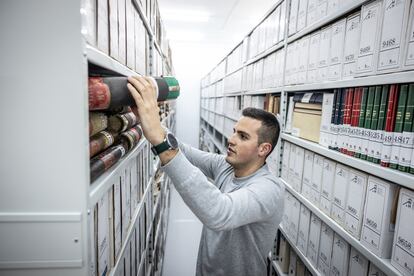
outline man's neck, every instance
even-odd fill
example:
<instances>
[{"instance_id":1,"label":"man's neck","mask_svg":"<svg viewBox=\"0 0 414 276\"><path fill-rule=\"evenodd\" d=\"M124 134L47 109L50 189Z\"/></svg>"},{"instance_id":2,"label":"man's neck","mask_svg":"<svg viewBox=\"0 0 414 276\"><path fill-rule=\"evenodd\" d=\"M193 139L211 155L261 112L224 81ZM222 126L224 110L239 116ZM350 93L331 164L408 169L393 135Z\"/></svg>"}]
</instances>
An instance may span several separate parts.
<instances>
[{"instance_id":1,"label":"man's neck","mask_svg":"<svg viewBox=\"0 0 414 276\"><path fill-rule=\"evenodd\" d=\"M258 170L264 165L265 161L249 166L241 168L234 168L234 174L236 178L244 177L248 176L254 173Z\"/></svg>"}]
</instances>

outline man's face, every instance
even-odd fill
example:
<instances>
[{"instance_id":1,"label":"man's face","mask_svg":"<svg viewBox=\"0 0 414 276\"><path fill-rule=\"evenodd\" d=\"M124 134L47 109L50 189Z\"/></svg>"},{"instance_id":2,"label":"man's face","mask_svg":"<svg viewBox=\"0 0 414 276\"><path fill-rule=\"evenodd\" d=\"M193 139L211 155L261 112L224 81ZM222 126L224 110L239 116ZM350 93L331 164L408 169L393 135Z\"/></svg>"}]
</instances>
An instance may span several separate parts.
<instances>
[{"instance_id":1,"label":"man's face","mask_svg":"<svg viewBox=\"0 0 414 276\"><path fill-rule=\"evenodd\" d=\"M226 161L230 164L235 168L241 168L246 167L257 162L259 162L259 158L258 154L259 150L258 141L258 131L261 126L261 121L248 117L241 117L241 119L236 123L234 127L234 131L228 141L228 145Z\"/></svg>"}]
</instances>

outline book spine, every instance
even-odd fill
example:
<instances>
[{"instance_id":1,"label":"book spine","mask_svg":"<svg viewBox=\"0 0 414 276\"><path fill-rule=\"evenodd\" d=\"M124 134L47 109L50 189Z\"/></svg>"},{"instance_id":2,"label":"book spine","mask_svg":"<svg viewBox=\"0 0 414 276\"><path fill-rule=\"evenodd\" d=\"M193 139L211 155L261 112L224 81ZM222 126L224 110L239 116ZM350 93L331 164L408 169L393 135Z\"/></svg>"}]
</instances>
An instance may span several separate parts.
<instances>
[{"instance_id":1,"label":"book spine","mask_svg":"<svg viewBox=\"0 0 414 276\"><path fill-rule=\"evenodd\" d=\"M90 177L91 183L94 181L102 174L106 171L114 164L124 156L126 152L125 148L121 145L117 145L111 147L102 153L90 160Z\"/></svg>"},{"instance_id":2,"label":"book spine","mask_svg":"<svg viewBox=\"0 0 414 276\"><path fill-rule=\"evenodd\" d=\"M400 150L402 142L402 136L404 121L406 107L408 95L408 85L405 84L400 86L400 91L398 101L397 111L396 115L395 122L393 137L393 142L391 150L390 168L397 169L399 160Z\"/></svg>"},{"instance_id":3,"label":"book spine","mask_svg":"<svg viewBox=\"0 0 414 276\"><path fill-rule=\"evenodd\" d=\"M338 91L336 88L334 91L333 108L332 107L331 121L329 131L329 143L328 147L329 149L333 149L334 147L334 139L335 133L334 129L335 125L335 116L337 107Z\"/></svg>"},{"instance_id":4,"label":"book spine","mask_svg":"<svg viewBox=\"0 0 414 276\"><path fill-rule=\"evenodd\" d=\"M355 88L354 95L354 100L351 117L351 121L350 142L350 146L348 152L349 156L355 156L357 149L357 138L356 134L358 126L360 110L361 108L361 101L362 93L361 88Z\"/></svg>"},{"instance_id":5,"label":"book spine","mask_svg":"<svg viewBox=\"0 0 414 276\"><path fill-rule=\"evenodd\" d=\"M368 90L365 86L365 88L359 88L362 94L361 99L361 104L359 118L358 123L358 127L356 133L356 148L357 148L355 156L357 158L361 158L362 153L363 139L362 140L363 129L365 118L365 114L367 101L368 95Z\"/></svg>"},{"instance_id":6,"label":"book spine","mask_svg":"<svg viewBox=\"0 0 414 276\"><path fill-rule=\"evenodd\" d=\"M350 155L351 149L351 143L352 121L352 117L354 105L354 95L355 93L353 88L349 88L351 89L348 89L348 102L347 115L346 130L345 142L344 153L348 155Z\"/></svg>"},{"instance_id":7,"label":"book spine","mask_svg":"<svg viewBox=\"0 0 414 276\"><path fill-rule=\"evenodd\" d=\"M366 108L364 124L363 135L362 144L363 142L361 158L362 159L366 160L368 155L369 138L371 123L373 106L375 93L375 87L369 87L367 104Z\"/></svg>"},{"instance_id":8,"label":"book spine","mask_svg":"<svg viewBox=\"0 0 414 276\"><path fill-rule=\"evenodd\" d=\"M385 122L386 116L387 106L389 91L389 85L382 85L382 90L380 108L378 114L377 135L376 134L377 139L375 141L375 154L373 160L373 162L379 164L381 159L382 144L384 139Z\"/></svg>"},{"instance_id":9,"label":"book spine","mask_svg":"<svg viewBox=\"0 0 414 276\"><path fill-rule=\"evenodd\" d=\"M339 121L338 141L338 151L343 152L344 145L345 141L344 137L345 131L345 126L347 111L347 107L348 91L347 89L343 89L341 105L341 109Z\"/></svg>"},{"instance_id":10,"label":"book spine","mask_svg":"<svg viewBox=\"0 0 414 276\"><path fill-rule=\"evenodd\" d=\"M388 102L386 119L384 139L382 147L381 156L381 166L389 167L390 158L392 145L393 133L395 121L395 116L397 107L398 91L398 85L391 85L390 90L390 94Z\"/></svg>"},{"instance_id":11,"label":"book spine","mask_svg":"<svg viewBox=\"0 0 414 276\"><path fill-rule=\"evenodd\" d=\"M334 130L333 137L333 144L332 149L334 150L338 150L339 128L340 116L342 105L343 93L342 89L337 89L337 102L335 112L334 127L333 132Z\"/></svg>"},{"instance_id":12,"label":"book spine","mask_svg":"<svg viewBox=\"0 0 414 276\"><path fill-rule=\"evenodd\" d=\"M108 118L104 113L98 112L90 112L89 115L89 135L90 137L107 128L108 124Z\"/></svg>"},{"instance_id":13,"label":"book spine","mask_svg":"<svg viewBox=\"0 0 414 276\"><path fill-rule=\"evenodd\" d=\"M104 150L110 146L114 143L114 136L110 133L106 131L101 131L95 135L90 138L89 147L89 152L90 158L94 156L100 152Z\"/></svg>"},{"instance_id":14,"label":"book spine","mask_svg":"<svg viewBox=\"0 0 414 276\"><path fill-rule=\"evenodd\" d=\"M407 104L405 114L404 120L403 135L403 142L401 146L399 163L398 165L398 169L404 172L408 172L410 167L411 161L411 155L413 151L414 145L414 84L409 84Z\"/></svg>"},{"instance_id":15,"label":"book spine","mask_svg":"<svg viewBox=\"0 0 414 276\"><path fill-rule=\"evenodd\" d=\"M376 132L378 124L378 119L380 104L382 91L382 87L380 86L376 86L375 88L375 92L373 108L370 132L370 141L368 147L368 152L367 161L372 162L373 162L374 157L375 153L375 148L374 143L377 138L376 136L377 132Z\"/></svg>"}]
</instances>

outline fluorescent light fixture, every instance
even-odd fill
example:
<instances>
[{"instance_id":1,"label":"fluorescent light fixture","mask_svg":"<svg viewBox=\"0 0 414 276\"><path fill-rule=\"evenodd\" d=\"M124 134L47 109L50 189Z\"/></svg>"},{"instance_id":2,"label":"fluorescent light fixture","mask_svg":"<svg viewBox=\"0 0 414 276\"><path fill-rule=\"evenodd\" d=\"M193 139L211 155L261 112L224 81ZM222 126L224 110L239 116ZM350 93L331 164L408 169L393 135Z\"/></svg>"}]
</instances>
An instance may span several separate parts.
<instances>
[{"instance_id":1,"label":"fluorescent light fixture","mask_svg":"<svg viewBox=\"0 0 414 276\"><path fill-rule=\"evenodd\" d=\"M208 12L201 10L192 10L172 9L167 9L162 13L162 17L164 21L165 20L180 22L208 22L210 18L210 14Z\"/></svg>"}]
</instances>

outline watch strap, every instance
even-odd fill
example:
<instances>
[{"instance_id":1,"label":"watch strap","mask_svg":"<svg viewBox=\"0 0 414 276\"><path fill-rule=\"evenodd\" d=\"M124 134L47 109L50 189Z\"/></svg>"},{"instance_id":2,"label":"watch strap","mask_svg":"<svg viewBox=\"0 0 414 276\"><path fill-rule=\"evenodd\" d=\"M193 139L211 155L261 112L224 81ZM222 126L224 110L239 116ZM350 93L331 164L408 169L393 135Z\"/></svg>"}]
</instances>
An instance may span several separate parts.
<instances>
[{"instance_id":1,"label":"watch strap","mask_svg":"<svg viewBox=\"0 0 414 276\"><path fill-rule=\"evenodd\" d=\"M167 141L168 140L164 140L162 143L152 147L151 149L154 154L157 155L158 155L167 150L170 149L170 146Z\"/></svg>"}]
</instances>

